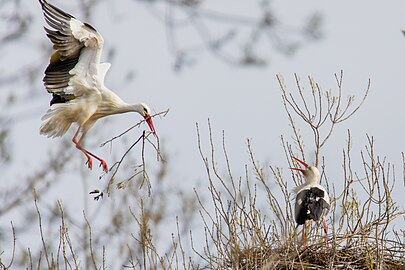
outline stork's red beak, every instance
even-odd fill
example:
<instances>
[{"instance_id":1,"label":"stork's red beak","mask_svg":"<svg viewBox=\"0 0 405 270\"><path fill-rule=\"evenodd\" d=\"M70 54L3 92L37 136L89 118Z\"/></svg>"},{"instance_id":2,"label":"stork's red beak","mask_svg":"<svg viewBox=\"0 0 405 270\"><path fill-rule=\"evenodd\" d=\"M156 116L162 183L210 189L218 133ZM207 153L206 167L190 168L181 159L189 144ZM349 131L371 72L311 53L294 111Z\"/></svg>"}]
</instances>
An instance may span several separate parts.
<instances>
[{"instance_id":1,"label":"stork's red beak","mask_svg":"<svg viewBox=\"0 0 405 270\"><path fill-rule=\"evenodd\" d=\"M293 160L294 159L306 167L309 167L309 165L305 162L293 156Z\"/></svg>"},{"instance_id":2,"label":"stork's red beak","mask_svg":"<svg viewBox=\"0 0 405 270\"><path fill-rule=\"evenodd\" d=\"M307 171L301 168L289 168L292 170L296 170L302 172L304 175L306 172Z\"/></svg>"},{"instance_id":3,"label":"stork's red beak","mask_svg":"<svg viewBox=\"0 0 405 270\"><path fill-rule=\"evenodd\" d=\"M293 156L292 158L300 163L306 167L306 168L310 166L309 165L303 161ZM292 170L296 170L301 172L305 175L306 172L308 172L304 169L300 168L289 168Z\"/></svg>"},{"instance_id":4,"label":"stork's red beak","mask_svg":"<svg viewBox=\"0 0 405 270\"><path fill-rule=\"evenodd\" d=\"M150 128L150 129L155 136L157 136L154 126L151 116L148 114L147 114L144 116L145 120L149 126Z\"/></svg>"}]
</instances>

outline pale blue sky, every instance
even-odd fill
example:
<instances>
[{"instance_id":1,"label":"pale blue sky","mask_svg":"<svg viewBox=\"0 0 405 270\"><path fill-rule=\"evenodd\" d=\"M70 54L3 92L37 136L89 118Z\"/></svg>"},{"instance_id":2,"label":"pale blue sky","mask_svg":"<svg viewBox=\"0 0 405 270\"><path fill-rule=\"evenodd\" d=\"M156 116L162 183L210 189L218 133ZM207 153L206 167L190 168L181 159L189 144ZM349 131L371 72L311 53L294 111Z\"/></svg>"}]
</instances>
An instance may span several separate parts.
<instances>
[{"instance_id":1,"label":"pale blue sky","mask_svg":"<svg viewBox=\"0 0 405 270\"><path fill-rule=\"evenodd\" d=\"M203 165L198 153L195 123L199 122L203 135L203 140L208 143L206 123L210 117L218 145L221 140L221 130L225 130L228 151L235 173L243 175L244 165L248 160L246 149L246 138L251 138L256 157L265 167L270 163L277 166L287 167L281 146L280 135L288 135L289 131L275 75L280 73L291 90L296 89L292 73L298 73L304 86L309 89L306 78L309 74L325 89L336 89L334 74L344 70L344 93L360 96L371 78L371 91L364 105L352 119L338 127L323 153L331 180L341 181L342 150L345 145L347 128L351 130L354 146L353 154L356 164L360 165L359 149L367 143L366 133L375 137L377 152L396 164L398 181L394 196L399 200L399 207L404 208L402 173L401 152L405 150L405 130L402 125L404 115L405 83L404 79L405 39L400 30L405 27L405 1L272 1L277 15L287 26L298 26L315 10L323 16L323 39L306 43L291 57L274 52L274 47L262 45L259 52L270 61L266 68L248 68L230 67L206 52L197 56L197 64L178 73L172 71L173 58L168 51L164 25L155 18L145 4L127 0L112 4L105 1L98 5L90 22L104 37L106 51L114 45L117 49L113 64L106 78L106 84L128 102L146 102L156 112L171 108L170 113L164 119L155 119L155 126L160 137L162 146L168 155L170 175L167 180L191 190L199 180L203 185L206 180ZM42 164L54 144L62 143L60 139L49 139L39 135L40 117L47 109L50 98L39 79L31 89L2 89L1 96L8 91L20 91L20 96L35 92L35 97L20 103L8 113L12 114L29 113L30 117L26 120L18 122L13 126L11 140L14 158L2 177L1 186L10 186L9 181L19 181ZM33 1L25 8L36 9L27 41L1 51L3 71L15 70L26 61L40 64L44 70L48 61L48 55L39 44L50 46L42 27L44 23L39 4ZM66 207L77 210L80 219L84 204L93 204L92 198L88 196L71 203L72 196L77 196L80 177L86 176L89 189L97 187L99 170L88 171L84 166L85 158L76 150L75 168L65 173L55 192L48 195L50 200L61 199ZM93 131L97 140L92 140L89 132L89 143L97 145L137 122L139 115L129 114L99 121ZM258 8L243 1L207 1L206 8L243 15L254 16ZM110 155L109 149L92 148L110 163L121 153L117 146ZM73 14L78 18L82 17L75 4L51 1L56 5ZM180 38L184 43L192 42L195 37L191 31L185 31ZM129 70L134 70L134 80L128 83L124 78ZM149 166L152 171L159 166L152 157ZM13 217L1 217L1 222L7 222ZM312 150L311 141L307 141L308 151ZM109 61L105 52L102 59ZM73 129L66 136L73 136ZM134 141L138 135L133 131ZM80 192L88 193L80 187Z\"/></svg>"}]
</instances>

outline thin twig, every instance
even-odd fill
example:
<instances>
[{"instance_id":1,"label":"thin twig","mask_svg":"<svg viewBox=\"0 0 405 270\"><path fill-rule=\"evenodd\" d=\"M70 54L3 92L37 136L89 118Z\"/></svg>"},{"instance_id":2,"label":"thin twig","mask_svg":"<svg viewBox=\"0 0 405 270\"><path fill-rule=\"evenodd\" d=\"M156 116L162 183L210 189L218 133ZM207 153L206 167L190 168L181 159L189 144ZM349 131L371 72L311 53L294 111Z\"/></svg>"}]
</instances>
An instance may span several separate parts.
<instances>
[{"instance_id":1,"label":"thin twig","mask_svg":"<svg viewBox=\"0 0 405 270\"><path fill-rule=\"evenodd\" d=\"M126 130L118 135L117 135L106 141L102 143L101 143L100 147L104 147L106 144L111 143L115 140L121 137L133 129L140 126L142 124L146 122L146 120L141 120L136 124ZM164 117L169 113L170 109L169 107L167 110L160 112L150 116L152 118L157 117L155 116L160 116Z\"/></svg>"}]
</instances>

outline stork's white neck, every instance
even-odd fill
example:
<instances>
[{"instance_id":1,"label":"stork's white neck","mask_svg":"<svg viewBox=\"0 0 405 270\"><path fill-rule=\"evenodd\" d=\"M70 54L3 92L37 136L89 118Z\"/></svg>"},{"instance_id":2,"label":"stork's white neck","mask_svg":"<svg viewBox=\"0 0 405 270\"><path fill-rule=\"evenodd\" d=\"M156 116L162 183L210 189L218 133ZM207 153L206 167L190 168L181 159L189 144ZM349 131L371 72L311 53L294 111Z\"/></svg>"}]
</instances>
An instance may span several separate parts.
<instances>
[{"instance_id":1,"label":"stork's white neck","mask_svg":"<svg viewBox=\"0 0 405 270\"><path fill-rule=\"evenodd\" d=\"M305 181L306 179L305 184L306 185L312 185L318 183L319 177L316 175L311 175L307 177L305 177Z\"/></svg>"},{"instance_id":2,"label":"stork's white neck","mask_svg":"<svg viewBox=\"0 0 405 270\"><path fill-rule=\"evenodd\" d=\"M115 114L120 114L130 112L136 112L142 115L143 115L143 106L140 104L131 104L123 103L114 110Z\"/></svg>"},{"instance_id":3,"label":"stork's white neck","mask_svg":"<svg viewBox=\"0 0 405 270\"><path fill-rule=\"evenodd\" d=\"M294 188L294 190L297 194L300 190L307 188L317 185L318 185L318 180L319 180L321 175L320 174L319 170L315 167L313 166L309 166L305 172L304 175L305 179L305 183Z\"/></svg>"},{"instance_id":4,"label":"stork's white neck","mask_svg":"<svg viewBox=\"0 0 405 270\"><path fill-rule=\"evenodd\" d=\"M97 113L102 117L109 115L126 113L129 112L137 112L142 115L143 115L143 107L141 103L137 104L129 104L124 101L116 94L112 91L105 87L102 90L102 102L99 104Z\"/></svg>"}]
</instances>

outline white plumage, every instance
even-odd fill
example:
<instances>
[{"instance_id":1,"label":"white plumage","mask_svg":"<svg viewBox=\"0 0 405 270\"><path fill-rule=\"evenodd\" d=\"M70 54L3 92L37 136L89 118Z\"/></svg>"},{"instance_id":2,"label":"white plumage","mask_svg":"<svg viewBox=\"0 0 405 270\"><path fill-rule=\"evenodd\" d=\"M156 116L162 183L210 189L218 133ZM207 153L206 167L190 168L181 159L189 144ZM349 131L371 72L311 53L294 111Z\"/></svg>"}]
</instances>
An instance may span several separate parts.
<instances>
[{"instance_id":1,"label":"white plumage","mask_svg":"<svg viewBox=\"0 0 405 270\"><path fill-rule=\"evenodd\" d=\"M324 187L319 184L318 182L321 176L319 170L315 167L309 165L303 161L295 157L292 158L305 166L305 169L299 168L290 168L293 170L297 170L303 173L305 179L305 183L294 188L294 192L296 193L295 212L295 220L297 225L304 225L303 234L303 240L306 241L305 228L305 222L309 220L319 221L322 217L324 226L325 233L327 233L327 228L325 215L328 213L330 206L330 202L329 197Z\"/></svg>"},{"instance_id":2,"label":"white plumage","mask_svg":"<svg viewBox=\"0 0 405 270\"><path fill-rule=\"evenodd\" d=\"M45 0L39 0L47 23L52 29L45 28L47 35L52 42L55 50L45 71L44 84L48 92L53 94L49 109L42 118L40 133L49 137L58 137L64 135L74 122L79 126L72 140L78 148L86 155L89 168L93 168L91 156L99 160L104 170L108 170L106 162L83 147L83 139L88 131L98 119L110 115L136 111L144 117L154 135L156 134L150 114L150 107L143 103L135 104L128 104L104 85L104 79L107 72L110 67L110 63L101 63L100 60L104 41L102 37L91 25L84 23L65 12L50 4ZM82 133L80 139L77 138L80 132Z\"/></svg>"}]
</instances>

